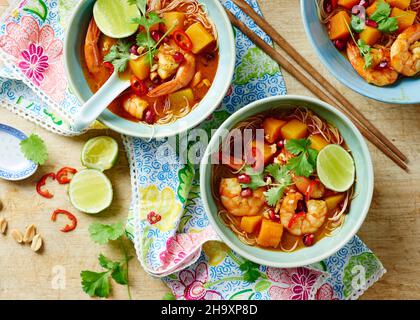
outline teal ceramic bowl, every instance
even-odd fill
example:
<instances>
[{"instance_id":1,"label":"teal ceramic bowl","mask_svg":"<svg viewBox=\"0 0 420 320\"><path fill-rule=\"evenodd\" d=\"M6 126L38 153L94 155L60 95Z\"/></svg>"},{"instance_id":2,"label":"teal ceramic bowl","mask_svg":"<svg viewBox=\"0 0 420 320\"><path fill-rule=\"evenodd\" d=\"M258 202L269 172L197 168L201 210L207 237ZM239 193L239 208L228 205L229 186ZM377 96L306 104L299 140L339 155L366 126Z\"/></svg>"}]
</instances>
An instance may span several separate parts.
<instances>
[{"instance_id":1,"label":"teal ceramic bowl","mask_svg":"<svg viewBox=\"0 0 420 320\"><path fill-rule=\"evenodd\" d=\"M269 98L252 103L234 114L223 124L213 136L206 151L200 168L201 180L201 194L206 211L212 225L220 237L229 247L242 256L256 263L269 266L286 268L303 266L318 262L332 255L350 241L360 228L368 212L372 198L374 182L374 177L372 163L368 148L361 134L346 116L329 105L319 100L301 96L288 95ZM268 110L278 110L282 111L291 109L296 106L308 108L338 128L351 150L355 162L357 178L355 190L356 197L351 203L351 208L341 229L336 230L332 237L326 237L317 242L314 246L301 249L291 253L263 249L246 245L239 240L236 236L221 220L217 214L217 208L212 196L211 187L212 166L210 163L211 155L219 150L219 144L221 140L222 130L229 130L233 128L240 122L250 117Z\"/></svg>"},{"instance_id":2,"label":"teal ceramic bowl","mask_svg":"<svg viewBox=\"0 0 420 320\"><path fill-rule=\"evenodd\" d=\"M405 78L398 80L395 84L385 87L380 87L369 84L359 76L345 57L337 50L329 39L326 27L320 21L318 17L316 2L315 0L301 0L301 14L306 34L309 39L319 58L328 70L342 83L356 92L368 97L382 102L394 104L416 104L420 103L420 78Z\"/></svg>"},{"instance_id":3,"label":"teal ceramic bowl","mask_svg":"<svg viewBox=\"0 0 420 320\"><path fill-rule=\"evenodd\" d=\"M218 0L204 0L200 2L205 4L209 16L215 24L218 33L219 41L219 50L220 56L218 69L213 83L208 93L195 109L187 116L171 124L165 125L156 125L152 127L139 123L126 120L114 114L107 109L102 113L98 120L110 128L116 131L127 135L145 138L159 138L171 136L178 134L198 125L209 116L220 103L228 90L233 76L236 55L235 50L235 41L232 27L223 7ZM92 96L92 92L88 86L83 73L80 57L83 51L82 49L86 32L92 15L93 7L95 0L81 0L69 22L69 27L66 33L64 49L65 53L65 68L72 92L76 95L81 103L85 102Z\"/></svg>"}]
</instances>

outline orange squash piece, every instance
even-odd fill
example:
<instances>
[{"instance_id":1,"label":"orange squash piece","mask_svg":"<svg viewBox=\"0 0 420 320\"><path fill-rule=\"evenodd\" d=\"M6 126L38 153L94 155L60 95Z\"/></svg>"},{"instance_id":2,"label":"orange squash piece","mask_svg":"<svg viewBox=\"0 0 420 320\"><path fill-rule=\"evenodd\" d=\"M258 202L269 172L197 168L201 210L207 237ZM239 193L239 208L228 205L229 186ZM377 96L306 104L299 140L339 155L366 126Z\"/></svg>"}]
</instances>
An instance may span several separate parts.
<instances>
[{"instance_id":1,"label":"orange squash piece","mask_svg":"<svg viewBox=\"0 0 420 320\"><path fill-rule=\"evenodd\" d=\"M366 9L366 12L369 17L372 16L375 11L376 11L377 7L377 3L376 1Z\"/></svg>"},{"instance_id":2,"label":"orange squash piece","mask_svg":"<svg viewBox=\"0 0 420 320\"><path fill-rule=\"evenodd\" d=\"M306 124L305 124L298 120L294 119L293 119L283 126L281 129L282 136L287 140L294 139L301 139L306 137L308 129Z\"/></svg>"},{"instance_id":3,"label":"orange squash piece","mask_svg":"<svg viewBox=\"0 0 420 320\"><path fill-rule=\"evenodd\" d=\"M344 40L348 38L350 35L349 28L351 19L349 15L346 11L341 11L332 17L329 23L329 36L331 40L335 40L340 39Z\"/></svg>"},{"instance_id":4,"label":"orange squash piece","mask_svg":"<svg viewBox=\"0 0 420 320\"><path fill-rule=\"evenodd\" d=\"M396 18L398 22L399 32L403 31L414 24L416 17L417 13L414 11L409 10L405 11L395 7L395 8L392 9L391 13L391 17L396 17Z\"/></svg>"},{"instance_id":5,"label":"orange squash piece","mask_svg":"<svg viewBox=\"0 0 420 320\"><path fill-rule=\"evenodd\" d=\"M247 216L243 217L241 221L240 228L244 231L248 233L256 233L261 224L262 220L262 216L260 215L256 216Z\"/></svg>"},{"instance_id":6,"label":"orange squash piece","mask_svg":"<svg viewBox=\"0 0 420 320\"><path fill-rule=\"evenodd\" d=\"M315 150L320 151L329 144L322 135L318 134L314 134L316 135L312 135L308 138L311 142L311 146L310 147Z\"/></svg>"},{"instance_id":7,"label":"orange squash piece","mask_svg":"<svg viewBox=\"0 0 420 320\"><path fill-rule=\"evenodd\" d=\"M268 144L264 142L264 144L262 147L261 143L257 143L257 141L253 141L252 145L253 151L253 156L257 158L257 159L262 156L265 165L272 161L274 157L277 152L277 148L275 144Z\"/></svg>"},{"instance_id":8,"label":"orange squash piece","mask_svg":"<svg viewBox=\"0 0 420 320\"><path fill-rule=\"evenodd\" d=\"M330 196L326 198L325 199L326 204L328 209L328 213L332 213L336 210L340 203L344 200L345 196L343 193L331 196Z\"/></svg>"},{"instance_id":9,"label":"orange squash piece","mask_svg":"<svg viewBox=\"0 0 420 320\"><path fill-rule=\"evenodd\" d=\"M338 0L338 5L339 5L345 8L350 10L351 9L356 5L358 5L360 2L360 0Z\"/></svg>"},{"instance_id":10,"label":"orange squash piece","mask_svg":"<svg viewBox=\"0 0 420 320\"><path fill-rule=\"evenodd\" d=\"M359 34L360 38L361 39L367 44L370 46L372 46L378 42L381 39L382 33L377 29L369 26L365 26L367 27Z\"/></svg>"},{"instance_id":11,"label":"orange squash piece","mask_svg":"<svg viewBox=\"0 0 420 320\"><path fill-rule=\"evenodd\" d=\"M272 144L276 142L277 142L281 135L281 129L286 123L286 121L281 120L274 118L266 118L263 123L263 127L265 134L265 138L268 143Z\"/></svg>"},{"instance_id":12,"label":"orange squash piece","mask_svg":"<svg viewBox=\"0 0 420 320\"><path fill-rule=\"evenodd\" d=\"M410 5L412 0L386 0L386 2L390 4L391 7L396 7L403 10L407 9Z\"/></svg>"},{"instance_id":13,"label":"orange squash piece","mask_svg":"<svg viewBox=\"0 0 420 320\"><path fill-rule=\"evenodd\" d=\"M257 244L263 247L269 247L276 248L279 246L283 232L283 226L281 223L272 221L271 220L263 219L262 222L260 232L257 239Z\"/></svg>"}]
</instances>

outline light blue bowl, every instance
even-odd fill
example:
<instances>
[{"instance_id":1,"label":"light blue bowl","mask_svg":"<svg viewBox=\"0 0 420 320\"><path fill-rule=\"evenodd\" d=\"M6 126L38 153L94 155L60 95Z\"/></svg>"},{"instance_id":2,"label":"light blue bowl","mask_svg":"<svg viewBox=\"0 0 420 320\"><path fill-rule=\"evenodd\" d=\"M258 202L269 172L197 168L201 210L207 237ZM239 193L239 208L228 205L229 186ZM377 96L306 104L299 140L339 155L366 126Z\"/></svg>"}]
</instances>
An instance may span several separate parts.
<instances>
[{"instance_id":1,"label":"light blue bowl","mask_svg":"<svg viewBox=\"0 0 420 320\"><path fill-rule=\"evenodd\" d=\"M365 219L371 203L374 183L374 177L372 163L368 148L361 134L348 118L339 111L327 104L319 100L301 96L288 95L268 98L250 104L228 118L213 136L203 158L200 169L201 181L200 180L201 194L206 212L213 227L224 242L232 249L244 257L259 264L287 268L304 266L321 261L335 253L350 241L357 232ZM335 231L332 237L327 237L317 242L314 246L301 249L291 253L263 249L246 245L240 241L237 237L221 220L217 214L217 208L212 196L211 187L212 166L210 162L212 152L218 152L223 130L231 130L240 122L245 120L254 115L273 109L282 111L292 109L295 105L308 108L338 128L352 152L356 168L357 180L355 188L356 197L351 203L350 210L341 229Z\"/></svg>"},{"instance_id":2,"label":"light blue bowl","mask_svg":"<svg viewBox=\"0 0 420 320\"><path fill-rule=\"evenodd\" d=\"M359 76L345 57L337 50L329 39L326 27L319 20L317 13L316 0L301 0L301 13L304 26L307 35L319 58L329 71L341 82L356 92L373 99L387 103L398 104L416 104L420 103L420 78L404 78L398 81L393 85L385 87L380 87L369 84Z\"/></svg>"},{"instance_id":3,"label":"light blue bowl","mask_svg":"<svg viewBox=\"0 0 420 320\"><path fill-rule=\"evenodd\" d=\"M164 125L156 125L152 127L139 123L126 120L114 114L107 109L102 113L98 120L99 120L112 129L123 134L145 138L159 138L172 136L178 134L196 126L212 114L213 111L218 107L229 88L233 75L235 63L235 41L232 27L223 7L218 0L204 0L200 2L205 4L208 13L215 25L218 32L220 57L218 69L213 83L208 93L195 109L185 117L172 124ZM65 56L65 67L72 92L76 95L81 103L85 102L92 96L92 92L88 86L84 76L80 59L85 36L92 14L93 6L96 0L83 0L79 4L70 20L68 29L66 35L64 48Z\"/></svg>"}]
</instances>

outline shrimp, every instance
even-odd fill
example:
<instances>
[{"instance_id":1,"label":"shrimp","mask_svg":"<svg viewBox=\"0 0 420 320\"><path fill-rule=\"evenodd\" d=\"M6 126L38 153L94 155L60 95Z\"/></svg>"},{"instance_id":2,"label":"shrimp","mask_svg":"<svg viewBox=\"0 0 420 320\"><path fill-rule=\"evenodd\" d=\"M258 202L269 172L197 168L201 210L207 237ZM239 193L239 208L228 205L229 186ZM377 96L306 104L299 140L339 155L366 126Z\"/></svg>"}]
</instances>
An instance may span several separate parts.
<instances>
[{"instance_id":1,"label":"shrimp","mask_svg":"<svg viewBox=\"0 0 420 320\"><path fill-rule=\"evenodd\" d=\"M307 203L308 212L303 215L296 215L297 206L299 201L303 200L303 195L295 191L287 194L282 203L280 210L280 217L282 225L292 234L298 236L315 233L324 223L327 215L327 209L326 202L322 200L309 200Z\"/></svg>"},{"instance_id":2,"label":"shrimp","mask_svg":"<svg viewBox=\"0 0 420 320\"><path fill-rule=\"evenodd\" d=\"M347 54L350 62L359 75L363 78L369 83L379 86L384 86L389 85L395 82L398 78L398 73L389 66L380 69L373 66L369 68L365 68L365 59L361 56L359 48L352 42L350 41L347 46ZM389 51L385 47L380 49L372 49L373 55L380 55L386 60L384 61L389 61Z\"/></svg>"},{"instance_id":3,"label":"shrimp","mask_svg":"<svg viewBox=\"0 0 420 320\"><path fill-rule=\"evenodd\" d=\"M148 103L144 100L135 95L132 95L127 99L123 102L123 106L124 110L132 116L142 121L144 112L148 107Z\"/></svg>"},{"instance_id":4,"label":"shrimp","mask_svg":"<svg viewBox=\"0 0 420 320\"><path fill-rule=\"evenodd\" d=\"M420 72L420 24L416 24L408 28L399 35L391 47L391 64L394 69L401 74L410 78Z\"/></svg>"},{"instance_id":5,"label":"shrimp","mask_svg":"<svg viewBox=\"0 0 420 320\"><path fill-rule=\"evenodd\" d=\"M265 204L264 188L260 188L253 191L253 194L249 197L242 197L241 194L242 188L239 183L237 178L223 178L220 184L219 191L221 197L221 201L223 205L229 213L235 216L253 216L258 214L264 206Z\"/></svg>"},{"instance_id":6,"label":"shrimp","mask_svg":"<svg viewBox=\"0 0 420 320\"><path fill-rule=\"evenodd\" d=\"M84 50L86 63L88 69L92 74L96 74L100 72L102 68L101 63L101 56L98 44L101 33L93 17L89 25L85 41Z\"/></svg>"},{"instance_id":7,"label":"shrimp","mask_svg":"<svg viewBox=\"0 0 420 320\"><path fill-rule=\"evenodd\" d=\"M196 70L196 64L195 57L189 53L184 54L185 61L179 67L174 79L171 80L160 85L149 92L148 95L149 97L154 98L170 94L175 92L183 88L189 84L193 78L195 74Z\"/></svg>"}]
</instances>

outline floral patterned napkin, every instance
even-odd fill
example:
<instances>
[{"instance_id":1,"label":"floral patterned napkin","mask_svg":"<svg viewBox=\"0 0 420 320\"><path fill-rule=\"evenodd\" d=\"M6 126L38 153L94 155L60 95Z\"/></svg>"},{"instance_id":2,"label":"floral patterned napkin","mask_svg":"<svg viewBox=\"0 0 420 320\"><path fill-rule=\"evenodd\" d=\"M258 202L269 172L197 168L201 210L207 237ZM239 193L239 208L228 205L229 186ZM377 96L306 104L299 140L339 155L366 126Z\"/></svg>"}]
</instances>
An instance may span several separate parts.
<instances>
[{"instance_id":1,"label":"floral patterned napkin","mask_svg":"<svg viewBox=\"0 0 420 320\"><path fill-rule=\"evenodd\" d=\"M237 255L221 242L209 224L200 198L197 169L194 165L187 163L173 150L166 139L148 141L124 136L124 140L130 164L133 195L127 226L127 233L134 243L139 260L147 272L164 280L172 290L175 298L180 299L344 299L357 298L386 271L380 262L358 237L354 237L348 244L333 256L315 265L303 268L281 269L259 266ZM73 115L81 106L68 88L63 65L63 41L66 24L71 11L80 0L24 0L14 2L3 18L0 28L0 57L3 63L0 69L0 100L6 108L61 135L76 135L69 125ZM208 132L217 127L231 114L248 103L268 96L286 94L285 84L278 66L256 47L240 32L236 31L237 58L236 69L233 83L221 106L200 127ZM222 0L225 6L269 43L270 39L229 0ZM259 10L256 0L248 0L255 9Z\"/></svg>"}]
</instances>

